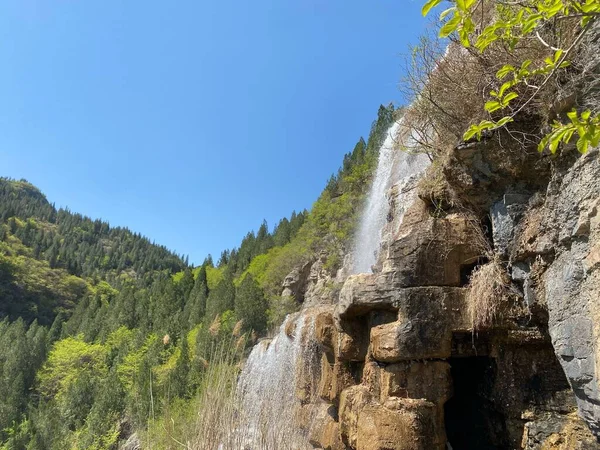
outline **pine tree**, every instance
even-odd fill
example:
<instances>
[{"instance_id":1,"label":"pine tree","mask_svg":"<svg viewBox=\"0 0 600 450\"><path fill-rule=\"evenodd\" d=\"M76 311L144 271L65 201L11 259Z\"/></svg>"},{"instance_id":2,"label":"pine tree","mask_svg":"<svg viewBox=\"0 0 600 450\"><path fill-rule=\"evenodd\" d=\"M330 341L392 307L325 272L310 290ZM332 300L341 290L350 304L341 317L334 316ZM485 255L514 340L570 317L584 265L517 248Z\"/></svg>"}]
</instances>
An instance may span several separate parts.
<instances>
[{"instance_id":1,"label":"pine tree","mask_svg":"<svg viewBox=\"0 0 600 450\"><path fill-rule=\"evenodd\" d=\"M224 277L214 289L210 291L207 301L206 314L206 319L210 322L217 316L222 314L226 311L234 309L235 301L235 289L232 276L227 269L224 274Z\"/></svg>"},{"instance_id":2,"label":"pine tree","mask_svg":"<svg viewBox=\"0 0 600 450\"><path fill-rule=\"evenodd\" d=\"M260 334L265 333L267 326L267 315L268 303L261 288L258 285L250 274L246 275L236 291L235 302L235 312L238 319L243 321L243 325L245 330L249 331L253 330Z\"/></svg>"},{"instance_id":3,"label":"pine tree","mask_svg":"<svg viewBox=\"0 0 600 450\"><path fill-rule=\"evenodd\" d=\"M208 291L205 268L202 267L195 281L195 283L188 300L186 304L184 315L187 320L189 329L193 328L196 324L200 323L205 315L208 296Z\"/></svg>"}]
</instances>

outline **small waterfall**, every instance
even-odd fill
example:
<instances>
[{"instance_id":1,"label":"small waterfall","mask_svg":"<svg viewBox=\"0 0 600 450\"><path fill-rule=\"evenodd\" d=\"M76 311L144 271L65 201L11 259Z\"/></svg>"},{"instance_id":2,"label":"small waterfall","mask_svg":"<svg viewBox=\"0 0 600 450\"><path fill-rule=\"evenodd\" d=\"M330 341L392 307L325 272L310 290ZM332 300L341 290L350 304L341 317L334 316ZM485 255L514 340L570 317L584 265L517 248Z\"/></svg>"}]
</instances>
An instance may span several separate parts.
<instances>
[{"instance_id":1,"label":"small waterfall","mask_svg":"<svg viewBox=\"0 0 600 450\"><path fill-rule=\"evenodd\" d=\"M296 450L313 449L308 443L307 430L300 427L301 420L310 422L310 418L301 418L301 397L311 397L319 376L316 343L310 341L314 335L312 321L307 324L305 318L301 316L296 321L292 338L286 334L287 327L293 324L289 315L273 341L264 340L254 347L239 378L237 389L237 402L239 409L239 428L233 432L238 435L235 440L241 444L240 450L250 449L257 450Z\"/></svg>"},{"instance_id":2,"label":"small waterfall","mask_svg":"<svg viewBox=\"0 0 600 450\"><path fill-rule=\"evenodd\" d=\"M354 251L352 273L368 273L372 271L372 267L377 261L378 254L383 240L383 234L390 215L390 205L386 194L393 185L397 186L398 196L396 200L395 221L399 224L406 209L412 200L412 195L404 189L419 176L429 164L429 160L425 155L402 150L396 145L402 134L407 133L409 138L401 141L409 147L416 146L416 142L412 135L412 130L402 126L404 119L400 119L391 126L379 152L378 165L372 185L368 195L366 205L361 218Z\"/></svg>"}]
</instances>

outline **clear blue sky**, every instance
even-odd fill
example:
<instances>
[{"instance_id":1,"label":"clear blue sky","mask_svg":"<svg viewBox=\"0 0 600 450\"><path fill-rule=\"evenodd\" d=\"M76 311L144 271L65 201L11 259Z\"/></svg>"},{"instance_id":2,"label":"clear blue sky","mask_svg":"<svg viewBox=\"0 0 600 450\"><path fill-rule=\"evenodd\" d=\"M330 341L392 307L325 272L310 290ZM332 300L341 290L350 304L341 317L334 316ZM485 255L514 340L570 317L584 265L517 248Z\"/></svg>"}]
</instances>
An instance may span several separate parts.
<instances>
[{"instance_id":1,"label":"clear blue sky","mask_svg":"<svg viewBox=\"0 0 600 450\"><path fill-rule=\"evenodd\" d=\"M401 72L400 56L424 29L420 0L329 0L97 1L5 0L0 8L0 175L30 180L59 206L132 229L200 263L208 252L217 258L221 250L238 245L243 235L266 219L270 226L292 211L310 207L330 177L361 135L366 136L380 103L403 103L397 87Z\"/></svg>"}]
</instances>

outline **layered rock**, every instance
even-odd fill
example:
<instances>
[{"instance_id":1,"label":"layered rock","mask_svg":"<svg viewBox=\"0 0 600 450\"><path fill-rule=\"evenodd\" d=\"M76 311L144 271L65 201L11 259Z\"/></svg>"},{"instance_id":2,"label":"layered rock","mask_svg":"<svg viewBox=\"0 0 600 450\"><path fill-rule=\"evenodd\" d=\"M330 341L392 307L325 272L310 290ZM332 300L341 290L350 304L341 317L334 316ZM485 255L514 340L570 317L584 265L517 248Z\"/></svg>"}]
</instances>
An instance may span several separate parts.
<instances>
[{"instance_id":1,"label":"layered rock","mask_svg":"<svg viewBox=\"0 0 600 450\"><path fill-rule=\"evenodd\" d=\"M582 160L562 182L556 196L547 195L545 203L529 196L499 198L511 213L509 226L494 233L500 250L513 259L512 268L517 305L487 329L477 333L472 330L465 284L475 266L483 263L480 239L473 217L457 214L442 217L430 216L424 203L416 199L387 250L380 272L348 276L334 302L305 309L302 315L315 325L311 329L320 354L319 381L313 397L298 395L307 410L311 410L310 441L315 448L364 450L391 449L445 449L448 443L455 448L497 448L597 448L596 439L576 413L577 406L593 429L595 417L595 330L592 325L595 304L591 301L595 286L594 238L597 228L594 198L600 198L594 189L585 189L585 180L592 180L597 170ZM554 242L549 229L560 229L565 247L547 263L540 262L549 247L534 240ZM573 203L569 219L546 217L546 211L566 208L555 202ZM572 277L563 263L570 257L580 261L582 277ZM579 289L566 294L563 280L576 280ZM532 240L530 226L544 224L544 232ZM580 309L564 300L578 294ZM583 188L567 187L576 179ZM532 249L517 244L525 238ZM547 315L531 313L543 310L547 301ZM537 207L541 219L532 216ZM578 192L587 192L585 197L576 197ZM572 222L572 228L558 225ZM574 360L581 362L571 369Z\"/></svg>"}]
</instances>

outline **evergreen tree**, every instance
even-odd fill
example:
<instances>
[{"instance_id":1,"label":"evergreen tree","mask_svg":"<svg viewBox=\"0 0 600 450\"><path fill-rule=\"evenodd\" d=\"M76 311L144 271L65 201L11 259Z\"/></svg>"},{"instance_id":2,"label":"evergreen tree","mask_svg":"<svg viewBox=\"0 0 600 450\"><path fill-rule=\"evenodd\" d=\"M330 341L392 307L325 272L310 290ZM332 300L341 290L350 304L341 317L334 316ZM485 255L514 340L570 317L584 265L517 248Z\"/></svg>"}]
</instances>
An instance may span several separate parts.
<instances>
[{"instance_id":1,"label":"evergreen tree","mask_svg":"<svg viewBox=\"0 0 600 450\"><path fill-rule=\"evenodd\" d=\"M206 318L210 323L217 315L219 316L226 311L234 309L235 301L235 288L233 282L233 278L229 271L225 271L224 277L214 289L210 291L207 301L206 314Z\"/></svg>"},{"instance_id":2,"label":"evergreen tree","mask_svg":"<svg viewBox=\"0 0 600 450\"><path fill-rule=\"evenodd\" d=\"M188 397L189 393L189 383L190 365L189 348L187 339L183 338L179 348L180 353L176 364L170 377L170 390L173 395L182 398Z\"/></svg>"},{"instance_id":3,"label":"evergreen tree","mask_svg":"<svg viewBox=\"0 0 600 450\"><path fill-rule=\"evenodd\" d=\"M268 303L261 288L258 285L250 274L247 274L237 289L235 299L235 312L238 319L243 320L244 329L249 331L253 330L260 334L265 333L267 326L267 315Z\"/></svg>"}]
</instances>

